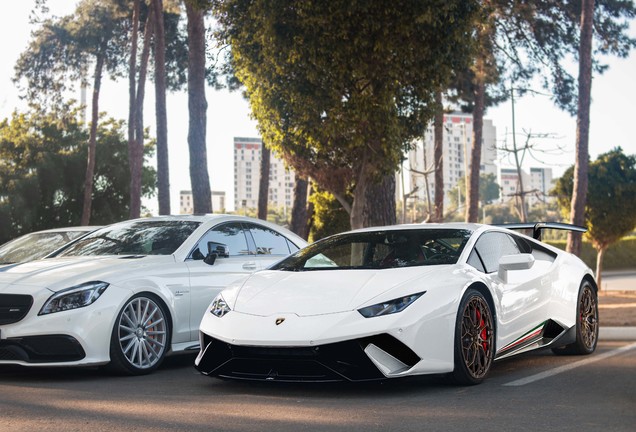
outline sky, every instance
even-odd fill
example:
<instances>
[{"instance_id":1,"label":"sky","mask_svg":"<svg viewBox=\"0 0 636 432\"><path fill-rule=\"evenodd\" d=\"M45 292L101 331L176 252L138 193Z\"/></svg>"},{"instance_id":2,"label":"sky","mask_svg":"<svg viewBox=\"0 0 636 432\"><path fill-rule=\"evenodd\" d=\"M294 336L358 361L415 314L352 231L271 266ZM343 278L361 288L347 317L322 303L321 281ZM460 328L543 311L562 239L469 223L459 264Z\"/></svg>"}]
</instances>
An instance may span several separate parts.
<instances>
[{"instance_id":1,"label":"sky","mask_svg":"<svg viewBox=\"0 0 636 432\"><path fill-rule=\"evenodd\" d=\"M591 159L620 145L627 154L636 155L636 88L636 52L626 59L610 58L603 59L610 65L609 70L593 79L589 150ZM228 210L233 210L233 137L259 137L256 122L251 119L249 105L240 92L217 91L208 87L206 94L208 103L207 122L207 141L208 163L212 190L225 191ZM515 110L517 137L524 131L536 134L550 134L557 138L535 143L542 148L564 147L565 152L555 155L540 155L542 164L527 157L523 168L546 166L552 168L556 178L568 167L574 164L575 152L576 118L556 108L546 95L529 95L515 101ZM36 0L7 1L0 19L0 119L8 118L15 109L23 110L27 107L19 98L19 92L12 80L15 62L27 46L33 29L29 23L29 14ZM179 213L179 191L191 189L189 177L187 95L185 91L180 93L170 93L167 99L171 205L172 213ZM99 109L118 119L127 119L128 99L127 78L115 83L107 77L103 82ZM487 110L485 118L492 120L497 130L497 140L499 144L510 137L512 118L511 102ZM149 82L146 90L145 115L152 136L156 136L154 121L154 92ZM59 16L71 13L77 3L72 0L47 0L52 13ZM156 198L144 201L144 205L153 212L157 210ZM630 30L632 37L636 37L636 26L633 22ZM509 166L507 158L502 158L500 165ZM535 89L545 93L542 88ZM79 100L79 91L75 97Z\"/></svg>"}]
</instances>

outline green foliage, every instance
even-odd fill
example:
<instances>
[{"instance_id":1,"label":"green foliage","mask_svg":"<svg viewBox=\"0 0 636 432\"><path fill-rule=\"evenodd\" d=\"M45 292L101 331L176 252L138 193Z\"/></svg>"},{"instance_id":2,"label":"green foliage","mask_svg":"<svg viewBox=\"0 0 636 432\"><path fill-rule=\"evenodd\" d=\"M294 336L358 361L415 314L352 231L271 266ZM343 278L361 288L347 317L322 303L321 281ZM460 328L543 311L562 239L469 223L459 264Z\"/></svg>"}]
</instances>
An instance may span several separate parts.
<instances>
[{"instance_id":1,"label":"green foliage","mask_svg":"<svg viewBox=\"0 0 636 432\"><path fill-rule=\"evenodd\" d=\"M133 1L123 0L82 0L78 4L75 12L69 16L48 18L33 33L29 45L17 61L15 68L17 82L26 81L25 92L29 100L53 105L62 102L65 91L70 90L80 81L89 79L87 73L91 60L100 55L104 55L106 69L114 79L127 76L132 30L131 22ZM167 87L172 90L182 89L186 85L188 60L187 37L180 8L165 1L166 5L164 15L164 25L166 36L166 71ZM141 1L140 27L143 32L149 9L146 1ZM214 84L216 77L212 68L208 72L208 81Z\"/></svg>"},{"instance_id":2,"label":"green foliage","mask_svg":"<svg viewBox=\"0 0 636 432\"><path fill-rule=\"evenodd\" d=\"M221 25L221 39L232 46L231 64L238 78L245 85L254 117L258 120L264 140L300 174L311 177L324 189L342 196L353 190L354 205L357 198L355 189L359 184L395 171L411 139L421 135L434 111L434 92L447 81L452 69L466 66L470 50L470 36L477 2L462 0L436 0L424 2L415 0L384 2L360 0L348 1L283 0L273 5L268 1L229 0L215 2L213 9Z\"/></svg>"},{"instance_id":3,"label":"green foliage","mask_svg":"<svg viewBox=\"0 0 636 432\"><path fill-rule=\"evenodd\" d=\"M46 19L39 28L34 31L28 47L21 55L15 66L15 81L19 83L24 79L27 84L25 90L28 100L40 104L47 104L51 106L63 104L65 91L70 90L79 82L85 82L88 78L88 67L98 58L103 58L106 70L115 78L123 76L127 63L127 56L129 49L128 26L125 21L129 12L116 0L82 0L78 4L74 14L66 16Z\"/></svg>"},{"instance_id":4,"label":"green foliage","mask_svg":"<svg viewBox=\"0 0 636 432\"><path fill-rule=\"evenodd\" d=\"M589 165L587 203L585 211L585 218L588 229L587 235L597 249L604 249L626 235L633 231L636 226L636 156L626 156L620 147L601 155ZM566 219L569 214L572 195L574 167L570 167L557 182L553 191L562 214Z\"/></svg>"},{"instance_id":5,"label":"green foliage","mask_svg":"<svg viewBox=\"0 0 636 432\"><path fill-rule=\"evenodd\" d=\"M267 221L289 229L290 224L291 212L291 208L277 207L271 206L273 205L268 205L267 214ZM234 214L256 218L258 218L258 208L242 208L229 213L230 214Z\"/></svg>"},{"instance_id":6,"label":"green foliage","mask_svg":"<svg viewBox=\"0 0 636 432\"><path fill-rule=\"evenodd\" d=\"M66 106L66 110L56 113L31 112L24 114L14 113L11 119L0 121L0 243L22 234L48 228L78 225L81 218L83 182L86 169L88 132L84 126L77 121L78 112ZM94 180L92 224L106 224L125 219L128 214L129 172L124 122L109 119L102 122L98 130L97 162ZM155 192L155 170L145 166L143 174L143 193L148 196ZM146 144L146 155L150 156L154 150L154 142Z\"/></svg>"},{"instance_id":7,"label":"green foliage","mask_svg":"<svg viewBox=\"0 0 636 432\"><path fill-rule=\"evenodd\" d=\"M500 187L496 181L496 176L493 174L480 174L479 191L479 199L482 203L489 204L500 198ZM452 205L457 207L459 203L458 198L460 198L462 203L466 203L466 180L464 176L458 180L457 186L449 191L449 197Z\"/></svg>"},{"instance_id":8,"label":"green foliage","mask_svg":"<svg viewBox=\"0 0 636 432\"><path fill-rule=\"evenodd\" d=\"M487 224L500 224L521 222L512 202L504 204L489 205L480 209L480 216L485 215L485 219L483 222Z\"/></svg>"},{"instance_id":9,"label":"green foliage","mask_svg":"<svg viewBox=\"0 0 636 432\"><path fill-rule=\"evenodd\" d=\"M313 242L334 234L350 230L349 216L332 194L325 192L315 191L310 195L309 200L314 205L314 213L311 223L311 227L309 235L309 241Z\"/></svg>"},{"instance_id":10,"label":"green foliage","mask_svg":"<svg viewBox=\"0 0 636 432\"><path fill-rule=\"evenodd\" d=\"M636 268L636 237L625 237L607 248L607 250L604 255L604 259L603 270L623 270ZM590 268L594 268L596 264L596 251L594 247L590 242L584 241L580 257ZM566 239L560 240L549 240L545 242L564 251L566 248Z\"/></svg>"}]
</instances>

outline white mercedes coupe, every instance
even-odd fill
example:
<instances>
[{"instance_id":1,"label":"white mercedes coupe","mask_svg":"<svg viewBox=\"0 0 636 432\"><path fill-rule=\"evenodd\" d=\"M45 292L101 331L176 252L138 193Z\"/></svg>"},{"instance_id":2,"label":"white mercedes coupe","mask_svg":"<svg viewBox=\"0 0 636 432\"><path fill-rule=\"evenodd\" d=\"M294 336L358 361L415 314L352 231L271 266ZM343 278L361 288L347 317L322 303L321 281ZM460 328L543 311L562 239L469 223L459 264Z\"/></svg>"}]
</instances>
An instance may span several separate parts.
<instances>
[{"instance_id":1,"label":"white mercedes coupe","mask_svg":"<svg viewBox=\"0 0 636 432\"><path fill-rule=\"evenodd\" d=\"M249 380L308 381L369 380L424 374L448 374L457 384L468 385L483 382L495 360L539 348L552 348L555 353L589 354L595 350L598 333L597 287L591 270L576 257L539 241L541 229L551 228L586 231L580 227L556 223L518 224L512 228L531 228L535 234L531 237L497 226L449 223L395 226L365 229L335 235L310 245L272 266L230 286L216 297L203 317L200 328L200 351L194 366L203 374L216 377Z\"/></svg>"},{"instance_id":2,"label":"white mercedes coupe","mask_svg":"<svg viewBox=\"0 0 636 432\"><path fill-rule=\"evenodd\" d=\"M257 270L263 269L307 244L304 240L287 230L261 220L229 215L208 215L204 216L169 216L132 220L104 227L66 246L50 258L19 264L0 272L0 364L18 364L28 366L108 365L114 370L128 374L144 374L156 369L166 354L198 349L198 326L208 305L223 288Z\"/></svg>"}]
</instances>

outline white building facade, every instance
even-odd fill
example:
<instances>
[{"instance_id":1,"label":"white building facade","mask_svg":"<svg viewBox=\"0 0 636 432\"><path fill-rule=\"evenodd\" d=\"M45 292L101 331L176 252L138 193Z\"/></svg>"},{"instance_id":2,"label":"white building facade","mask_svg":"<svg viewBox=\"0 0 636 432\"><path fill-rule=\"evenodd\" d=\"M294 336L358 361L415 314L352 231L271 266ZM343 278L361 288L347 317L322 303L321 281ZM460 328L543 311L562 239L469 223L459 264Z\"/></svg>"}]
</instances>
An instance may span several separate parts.
<instances>
[{"instance_id":1,"label":"white building facade","mask_svg":"<svg viewBox=\"0 0 636 432\"><path fill-rule=\"evenodd\" d=\"M226 213L226 193L223 191L212 191L211 194L212 202L212 206L213 212L218 213ZM193 214L193 205L192 190L181 190L180 193L180 214Z\"/></svg>"},{"instance_id":2,"label":"white building facade","mask_svg":"<svg viewBox=\"0 0 636 432\"><path fill-rule=\"evenodd\" d=\"M465 176L469 168L473 129L472 114L454 113L444 115L443 154L444 196L444 206L450 205L449 191L457 186L458 181ZM417 141L409 153L409 158L411 189L418 187L415 196L420 200L426 200L427 192L432 203L435 197L434 158L434 129L432 123L427 129L422 139ZM484 119L480 174L492 174L497 176L497 168L495 162L497 158L496 141L496 129L491 120ZM426 177L421 172L431 172Z\"/></svg>"},{"instance_id":3,"label":"white building facade","mask_svg":"<svg viewBox=\"0 0 636 432\"><path fill-rule=\"evenodd\" d=\"M542 203L548 202L552 199L549 195L550 190L554 187L553 173L551 168L537 167L530 167L530 173L521 170L525 201L529 206L533 206ZM501 168L498 177L498 182L501 188L501 202L508 202L515 199L518 195L520 191L519 176L516 168Z\"/></svg>"},{"instance_id":4,"label":"white building facade","mask_svg":"<svg viewBox=\"0 0 636 432\"><path fill-rule=\"evenodd\" d=\"M244 208L258 208L258 203L260 172L260 167L262 151L262 138L256 138L234 137L234 188L235 210L239 211ZM291 208L293 204L293 194L295 183L295 173L285 167L284 162L272 152L270 158L269 195L268 204L278 208Z\"/></svg>"}]
</instances>

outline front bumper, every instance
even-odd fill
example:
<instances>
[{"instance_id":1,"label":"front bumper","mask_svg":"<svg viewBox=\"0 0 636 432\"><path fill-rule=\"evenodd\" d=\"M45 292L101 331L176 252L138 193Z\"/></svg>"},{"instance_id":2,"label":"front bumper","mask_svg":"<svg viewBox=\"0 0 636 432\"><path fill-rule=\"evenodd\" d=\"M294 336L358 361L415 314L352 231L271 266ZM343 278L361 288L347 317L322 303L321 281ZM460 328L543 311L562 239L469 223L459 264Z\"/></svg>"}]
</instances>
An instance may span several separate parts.
<instances>
[{"instance_id":1,"label":"front bumper","mask_svg":"<svg viewBox=\"0 0 636 432\"><path fill-rule=\"evenodd\" d=\"M194 366L203 374L217 377L244 380L298 382L361 381L383 379L387 376L381 371L388 365L407 371L421 360L411 349L390 335L384 334L351 340L315 346L290 347L244 346L229 344L201 332L202 347Z\"/></svg>"},{"instance_id":2,"label":"front bumper","mask_svg":"<svg viewBox=\"0 0 636 432\"><path fill-rule=\"evenodd\" d=\"M85 358L86 354L80 343L74 337L66 335L43 335L39 336L18 337L0 340L0 361L31 364L36 363L43 363L72 362L79 361Z\"/></svg>"},{"instance_id":3,"label":"front bumper","mask_svg":"<svg viewBox=\"0 0 636 432\"><path fill-rule=\"evenodd\" d=\"M21 292L28 292L33 298L28 307L20 311L20 316L5 316L5 320L0 323L0 364L16 364L26 366L72 366L81 365L85 366L107 364L110 360L109 346L114 320L120 307L121 300L128 295L128 291L111 285L96 302L86 307L43 315L38 315L44 302L52 295L51 291L44 289L35 290L31 287L13 287L12 292L1 294L5 299L10 298ZM15 309L12 303L5 307L8 311ZM30 293L26 288L31 288Z\"/></svg>"}]
</instances>

